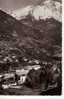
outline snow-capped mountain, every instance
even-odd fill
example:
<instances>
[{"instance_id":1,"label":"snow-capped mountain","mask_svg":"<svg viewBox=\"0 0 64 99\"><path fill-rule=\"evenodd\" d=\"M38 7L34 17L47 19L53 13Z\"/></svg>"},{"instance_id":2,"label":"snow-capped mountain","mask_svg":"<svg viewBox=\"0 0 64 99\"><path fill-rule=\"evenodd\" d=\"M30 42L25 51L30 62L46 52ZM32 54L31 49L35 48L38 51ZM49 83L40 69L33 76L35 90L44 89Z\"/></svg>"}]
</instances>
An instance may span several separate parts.
<instances>
[{"instance_id":1,"label":"snow-capped mountain","mask_svg":"<svg viewBox=\"0 0 64 99\"><path fill-rule=\"evenodd\" d=\"M40 19L53 18L61 22L62 18L61 15L62 11L61 6L62 6L60 2L51 0L46 0L45 2L35 5L31 5L24 7L24 8L13 11L12 10L12 14L11 15L17 19L19 20L23 18L25 18L25 15L26 17L29 13L30 14L37 20L39 20L40 17Z\"/></svg>"}]
</instances>

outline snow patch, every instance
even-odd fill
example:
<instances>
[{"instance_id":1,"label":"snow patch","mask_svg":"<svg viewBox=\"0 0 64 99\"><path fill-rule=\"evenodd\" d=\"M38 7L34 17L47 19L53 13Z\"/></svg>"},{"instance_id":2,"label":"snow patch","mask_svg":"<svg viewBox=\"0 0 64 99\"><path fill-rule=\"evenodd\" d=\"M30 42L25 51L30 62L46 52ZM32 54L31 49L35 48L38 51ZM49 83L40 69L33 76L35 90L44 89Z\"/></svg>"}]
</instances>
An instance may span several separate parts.
<instances>
[{"instance_id":1,"label":"snow patch","mask_svg":"<svg viewBox=\"0 0 64 99\"><path fill-rule=\"evenodd\" d=\"M20 20L22 18L23 18L28 15L28 13L32 10L32 6L31 5L24 8L13 11L12 11L11 15L17 19Z\"/></svg>"}]
</instances>

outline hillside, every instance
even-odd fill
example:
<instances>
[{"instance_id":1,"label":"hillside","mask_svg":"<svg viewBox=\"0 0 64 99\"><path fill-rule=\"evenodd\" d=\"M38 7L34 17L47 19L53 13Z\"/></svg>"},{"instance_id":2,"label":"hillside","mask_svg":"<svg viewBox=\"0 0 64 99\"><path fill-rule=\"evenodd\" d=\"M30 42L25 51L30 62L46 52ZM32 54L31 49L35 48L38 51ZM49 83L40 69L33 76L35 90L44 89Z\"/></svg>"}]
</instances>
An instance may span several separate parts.
<instances>
[{"instance_id":1,"label":"hillside","mask_svg":"<svg viewBox=\"0 0 64 99\"><path fill-rule=\"evenodd\" d=\"M20 21L18 21L9 15L2 11L0 11L0 46L1 46L0 48L1 52L0 50L1 56L2 54L4 58L6 56L4 55L11 57L13 56L11 55L15 55L18 56L17 53L19 54L21 55L18 57L25 57L29 59L30 61L31 57L33 59L45 59L45 57L51 57L55 52L57 48L57 50L58 52L61 48L61 23L56 20L52 18L50 19L42 20L36 21L38 20L33 20L33 23L31 20L30 18L28 22L26 20L30 17L28 16L27 15L26 19ZM30 27L29 21L30 21L31 23L32 22ZM8 54L12 52L12 54L8 55ZM27 22L27 26L25 23ZM16 54L15 49L17 52Z\"/></svg>"}]
</instances>

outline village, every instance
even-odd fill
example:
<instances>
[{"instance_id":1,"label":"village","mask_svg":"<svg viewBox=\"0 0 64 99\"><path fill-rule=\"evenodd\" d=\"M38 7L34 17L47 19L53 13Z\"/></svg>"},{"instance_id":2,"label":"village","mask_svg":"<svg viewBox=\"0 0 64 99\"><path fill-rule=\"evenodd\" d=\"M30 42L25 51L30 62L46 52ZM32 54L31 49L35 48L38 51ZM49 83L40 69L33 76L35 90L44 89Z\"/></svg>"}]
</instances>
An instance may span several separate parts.
<instances>
[{"instance_id":1,"label":"village","mask_svg":"<svg viewBox=\"0 0 64 99\"><path fill-rule=\"evenodd\" d=\"M29 65L29 66L24 66L24 68L21 69L12 70L10 72L7 72L3 74L2 73L0 74L0 86L2 89L9 89L9 88L21 89L24 83L25 83L27 78L29 77L27 76L29 74L29 72L31 73L30 71L34 70L37 71L43 68L48 68L48 70L47 71L53 72L51 74L53 75L57 71L57 73L55 74L55 76L53 77L54 79L53 79L53 82L54 82L56 76L56 79L59 77L60 74L60 70L58 66L55 65L54 66L52 66L52 63L50 62L49 63L45 61L43 62L43 67L39 65L39 61L38 60L35 60L34 62L35 62L35 65L32 65L32 66ZM29 63L32 63L33 61L29 61ZM55 86L58 86L56 85L58 83L55 81L56 83ZM27 61L27 59L25 59L24 61ZM31 78L34 78L35 77L35 74L34 77ZM30 78L28 79L29 80ZM49 65L49 66L48 66ZM48 66L48 67L47 66ZM50 69L51 68L51 69ZM49 69L50 69L50 70ZM40 72L40 71L39 72ZM38 75L38 74L37 74ZM45 79L45 78L44 78ZM50 78L51 79L51 78Z\"/></svg>"},{"instance_id":2,"label":"village","mask_svg":"<svg viewBox=\"0 0 64 99\"><path fill-rule=\"evenodd\" d=\"M7 72L3 74L0 74L0 81L1 83L2 79L4 79L3 83L4 82L2 85L3 89L12 88L12 87L17 88L19 88L19 86L15 87L17 84L20 85L24 83L27 75L29 71L33 69L37 70L42 67L39 66L41 65L34 65L32 66L25 66L23 69L11 70L11 72ZM34 61L38 64L39 62L36 60ZM26 58L25 61L27 61ZM28 62L31 63L31 61ZM10 81L10 82L9 83L9 81Z\"/></svg>"}]
</instances>

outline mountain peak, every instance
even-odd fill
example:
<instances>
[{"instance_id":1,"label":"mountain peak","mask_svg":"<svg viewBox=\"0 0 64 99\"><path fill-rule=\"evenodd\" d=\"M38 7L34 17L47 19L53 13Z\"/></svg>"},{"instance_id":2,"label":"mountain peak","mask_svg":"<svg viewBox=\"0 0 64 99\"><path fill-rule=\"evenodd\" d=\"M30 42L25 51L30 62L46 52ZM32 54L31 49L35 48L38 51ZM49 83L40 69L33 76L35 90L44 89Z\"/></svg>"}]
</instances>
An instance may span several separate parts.
<instances>
[{"instance_id":1,"label":"mountain peak","mask_svg":"<svg viewBox=\"0 0 64 99\"><path fill-rule=\"evenodd\" d=\"M61 7L61 3L55 0L54 1L52 0L47 0L43 2L42 1L42 0L35 5L30 5L25 7L21 9L16 10L12 12L12 16L19 20L23 19L24 18L28 15L30 14L37 20L39 20L40 17L40 19L53 18L61 22L61 11L62 13Z\"/></svg>"}]
</instances>

